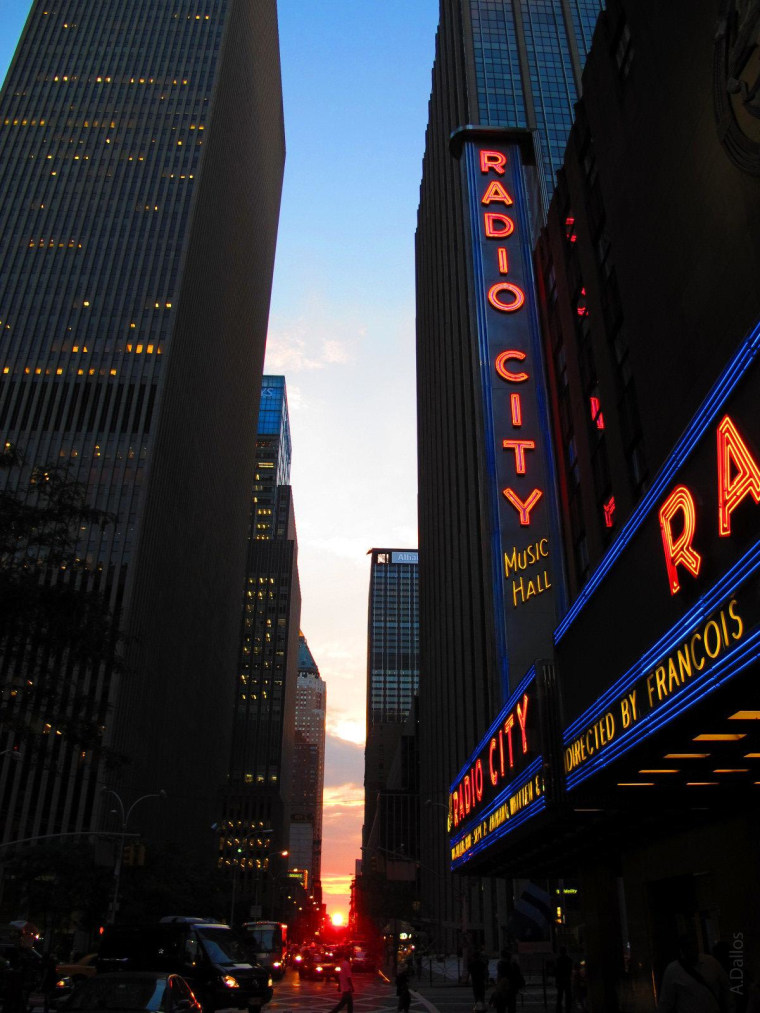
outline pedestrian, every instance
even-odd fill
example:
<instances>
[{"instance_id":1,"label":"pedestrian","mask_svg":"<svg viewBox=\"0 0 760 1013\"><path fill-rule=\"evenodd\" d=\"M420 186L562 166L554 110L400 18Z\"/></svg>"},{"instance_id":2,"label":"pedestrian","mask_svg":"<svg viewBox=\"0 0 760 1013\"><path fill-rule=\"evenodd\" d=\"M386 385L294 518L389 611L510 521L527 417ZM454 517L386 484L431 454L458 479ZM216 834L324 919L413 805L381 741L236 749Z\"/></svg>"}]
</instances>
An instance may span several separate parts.
<instances>
[{"instance_id":1,"label":"pedestrian","mask_svg":"<svg viewBox=\"0 0 760 1013\"><path fill-rule=\"evenodd\" d=\"M411 994L409 986L409 971L406 964L402 964L396 977L396 994L398 998L397 1010L401 1013L408 1013L411 1002Z\"/></svg>"},{"instance_id":2,"label":"pedestrian","mask_svg":"<svg viewBox=\"0 0 760 1013\"><path fill-rule=\"evenodd\" d=\"M27 994L24 967L21 955L17 948L8 952L8 960L9 966L5 978L5 992L3 1004L3 1013L26 1013L27 1007Z\"/></svg>"},{"instance_id":3,"label":"pedestrian","mask_svg":"<svg viewBox=\"0 0 760 1013\"><path fill-rule=\"evenodd\" d=\"M679 939L677 959L668 964L664 972L658 1005L659 1013L717 1013L733 1009L729 980L725 971L714 957L700 953L694 939L684 936Z\"/></svg>"},{"instance_id":4,"label":"pedestrian","mask_svg":"<svg viewBox=\"0 0 760 1013\"><path fill-rule=\"evenodd\" d=\"M555 962L555 977L557 992L556 1013L562 1013L563 996L565 998L565 1010L570 1013L572 1001L573 960L568 956L566 946L561 946Z\"/></svg>"},{"instance_id":5,"label":"pedestrian","mask_svg":"<svg viewBox=\"0 0 760 1013\"><path fill-rule=\"evenodd\" d=\"M515 1013L518 994L525 985L525 981L520 968L511 950L504 947L497 965L496 976L496 984L489 1003L496 1009L497 1013Z\"/></svg>"},{"instance_id":6,"label":"pedestrian","mask_svg":"<svg viewBox=\"0 0 760 1013\"><path fill-rule=\"evenodd\" d=\"M587 963L584 959L574 964L572 974L572 988L573 998L577 1007L584 1012L587 1008L587 997L588 987L587 983L588 971Z\"/></svg>"},{"instance_id":7,"label":"pedestrian","mask_svg":"<svg viewBox=\"0 0 760 1013\"><path fill-rule=\"evenodd\" d=\"M345 1007L349 1013L353 1013L353 998L354 988L351 967L348 957L344 955L339 966L338 973L338 990L341 994L341 998L339 1002L329 1013L336 1013Z\"/></svg>"},{"instance_id":8,"label":"pedestrian","mask_svg":"<svg viewBox=\"0 0 760 1013\"><path fill-rule=\"evenodd\" d=\"M474 998L474 1011L482 1011L486 1009L485 998L485 991L488 978L488 961L480 947L476 945L468 962L468 967Z\"/></svg>"}]
</instances>

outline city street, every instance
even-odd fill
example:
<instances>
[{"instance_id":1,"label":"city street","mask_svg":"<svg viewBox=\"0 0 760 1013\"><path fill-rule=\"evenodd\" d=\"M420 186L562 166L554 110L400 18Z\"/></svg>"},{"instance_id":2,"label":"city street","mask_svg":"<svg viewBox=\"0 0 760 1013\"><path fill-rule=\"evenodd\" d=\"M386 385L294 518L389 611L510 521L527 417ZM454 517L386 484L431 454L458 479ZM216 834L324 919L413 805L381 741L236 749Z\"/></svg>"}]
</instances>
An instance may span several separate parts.
<instances>
[{"instance_id":1,"label":"city street","mask_svg":"<svg viewBox=\"0 0 760 1013\"><path fill-rule=\"evenodd\" d=\"M275 996L265 1010L280 1013L303 1010L326 1013L338 1002L339 996L334 982L301 981L296 973L289 972L283 980L275 984ZM422 980L412 979L411 985L412 999L411 1009L431 1013L471 1013L473 1005L471 987L458 985L439 977L430 984L426 974ZM355 975L354 1013L391 1013L397 1009L395 985L379 972L375 975ZM529 984L518 1000L518 1009L538 1011L555 1007L553 989L545 1005L542 987Z\"/></svg>"}]
</instances>

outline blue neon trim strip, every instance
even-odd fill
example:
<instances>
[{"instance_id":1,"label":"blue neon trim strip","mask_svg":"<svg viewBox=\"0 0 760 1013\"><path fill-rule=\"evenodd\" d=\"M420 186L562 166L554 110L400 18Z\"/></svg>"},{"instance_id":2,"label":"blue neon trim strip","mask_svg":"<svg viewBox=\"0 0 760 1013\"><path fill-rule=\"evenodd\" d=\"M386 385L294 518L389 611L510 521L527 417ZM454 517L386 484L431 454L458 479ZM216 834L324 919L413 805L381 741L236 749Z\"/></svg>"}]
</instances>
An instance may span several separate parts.
<instances>
[{"instance_id":1,"label":"blue neon trim strip","mask_svg":"<svg viewBox=\"0 0 760 1013\"><path fill-rule=\"evenodd\" d=\"M484 821L522 787L526 785L542 768L543 758L538 756L522 774L503 789L485 812L468 824L466 829L458 828L456 840L452 839L450 847L454 847L478 825ZM546 807L546 797L544 793L515 815L507 819L502 826L490 832L480 841L452 863L452 869L490 844L495 842L522 824L527 819Z\"/></svg>"},{"instance_id":2,"label":"blue neon trim strip","mask_svg":"<svg viewBox=\"0 0 760 1013\"><path fill-rule=\"evenodd\" d=\"M456 828L456 843L469 833L477 825L487 818L521 787L529 781L542 768L543 756L537 756L519 775L503 788L487 808L476 817Z\"/></svg>"},{"instance_id":3,"label":"blue neon trim strip","mask_svg":"<svg viewBox=\"0 0 760 1013\"><path fill-rule=\"evenodd\" d=\"M676 444L670 456L658 473L649 489L625 524L619 535L560 624L555 631L555 645L559 643L600 585L669 487L675 475L713 422L723 405L752 365L760 352L760 321L743 342L718 379L688 426Z\"/></svg>"},{"instance_id":4,"label":"blue neon trim strip","mask_svg":"<svg viewBox=\"0 0 760 1013\"><path fill-rule=\"evenodd\" d=\"M522 696L536 676L535 666L531 666L526 674L507 702L499 712L486 733L475 748L449 788L451 794L477 758L486 741L492 737L508 713L516 706L517 702L522 700Z\"/></svg>"},{"instance_id":5,"label":"blue neon trim strip","mask_svg":"<svg viewBox=\"0 0 760 1013\"><path fill-rule=\"evenodd\" d=\"M546 809L546 797L542 795L518 814L508 820L500 827L490 833L457 859L451 862L451 869L455 869L489 847L496 844L511 832L517 829L528 820Z\"/></svg>"},{"instance_id":6,"label":"blue neon trim strip","mask_svg":"<svg viewBox=\"0 0 760 1013\"><path fill-rule=\"evenodd\" d=\"M694 704L695 700L709 695L759 659L758 648L760 644L760 628L745 641L718 661L711 669L705 681L679 693L673 700L663 704L633 727L631 731L623 734L617 743L603 750L598 756L566 776L566 786L569 791L661 728Z\"/></svg>"},{"instance_id":7,"label":"blue neon trim strip","mask_svg":"<svg viewBox=\"0 0 760 1013\"><path fill-rule=\"evenodd\" d=\"M563 742L566 746L581 730L590 725L618 699L646 672L655 667L655 663L665 656L703 621L747 580L760 569L760 539L692 606L689 611L639 658L637 662L563 732Z\"/></svg>"}]
</instances>

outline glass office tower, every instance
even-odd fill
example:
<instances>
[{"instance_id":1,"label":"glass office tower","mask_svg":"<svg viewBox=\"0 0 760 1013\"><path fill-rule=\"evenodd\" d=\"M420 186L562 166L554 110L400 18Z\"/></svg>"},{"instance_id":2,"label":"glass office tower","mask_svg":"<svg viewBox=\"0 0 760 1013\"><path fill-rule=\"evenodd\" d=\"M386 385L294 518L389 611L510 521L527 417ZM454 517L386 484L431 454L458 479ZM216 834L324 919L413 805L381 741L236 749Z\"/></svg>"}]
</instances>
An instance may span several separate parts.
<instances>
[{"instance_id":1,"label":"glass office tower","mask_svg":"<svg viewBox=\"0 0 760 1013\"><path fill-rule=\"evenodd\" d=\"M90 503L117 516L114 523L81 531L80 555L124 618L125 669L117 683L105 674L91 692L90 706L102 717L103 742L120 762L107 772L74 742L51 741L44 754L0 770L4 839L96 826L103 781L130 800L162 788L168 793L152 831L165 836L207 830L215 793L226 772L232 700L229 672L234 672L255 433L282 178L284 143L275 0L134 0L45 2L34 0L0 100L0 434L23 451L26 474L39 463L64 463L87 488ZM141 825L148 826L158 806L141 806Z\"/></svg>"},{"instance_id":2,"label":"glass office tower","mask_svg":"<svg viewBox=\"0 0 760 1013\"><path fill-rule=\"evenodd\" d=\"M371 549L368 634L367 718L366 725L364 846L368 841L376 811L378 793L386 786L404 724L411 711L419 682L419 578L417 549Z\"/></svg>"},{"instance_id":3,"label":"glass office tower","mask_svg":"<svg viewBox=\"0 0 760 1013\"><path fill-rule=\"evenodd\" d=\"M297 564L297 544L290 475L291 442L285 377L263 376L257 428L257 454L252 485L248 550L243 595L228 785L226 790L220 864L238 865L237 886L238 900L265 900L269 917L277 900L273 879L263 888L271 854L289 849L290 816L295 738L295 714L299 653L299 630L301 603Z\"/></svg>"},{"instance_id":4,"label":"glass office tower","mask_svg":"<svg viewBox=\"0 0 760 1013\"><path fill-rule=\"evenodd\" d=\"M446 813L450 785L529 664L551 648L555 596L561 597L563 583L552 488L551 454L529 255L561 162L600 0L441 0L416 237L419 521L421 657L420 690L420 795L429 815L421 824L423 911L441 937L439 946L461 945L462 932L496 950L504 943L504 898L489 881L471 892L450 887ZM495 304L486 298L483 270L493 270L497 291L510 287L498 279L521 264L527 276L519 284L534 317L525 330L526 347L531 344L531 414L520 415L527 387L516 388L516 401L494 387L494 372L481 336ZM530 542L519 528L513 541L499 543L506 484L496 485L497 470L513 463L520 473L535 467L540 456L543 473L537 484L544 513L542 535ZM516 156L509 152L509 172L521 165L514 194L499 190L501 176L491 171L496 189L472 199L482 176L470 153L475 137L494 149L509 132ZM524 607L504 589L505 574L531 543L540 554L549 543L557 564L534 581L531 590L553 588ZM503 212L503 257L485 265L476 230L485 211ZM494 441L493 412L509 411L508 424L517 431L509 446ZM544 610L537 625L529 620L539 601ZM507 356L528 354L504 344ZM503 366L501 377L522 375Z\"/></svg>"}]
</instances>

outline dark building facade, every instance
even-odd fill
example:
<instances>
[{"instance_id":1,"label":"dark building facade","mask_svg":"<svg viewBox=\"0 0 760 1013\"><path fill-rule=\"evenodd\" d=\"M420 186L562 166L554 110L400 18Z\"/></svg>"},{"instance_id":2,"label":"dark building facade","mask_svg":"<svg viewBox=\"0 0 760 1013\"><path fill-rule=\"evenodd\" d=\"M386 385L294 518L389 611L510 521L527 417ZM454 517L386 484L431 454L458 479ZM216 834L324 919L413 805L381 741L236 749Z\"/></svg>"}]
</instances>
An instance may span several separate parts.
<instances>
[{"instance_id":1,"label":"dark building facade","mask_svg":"<svg viewBox=\"0 0 760 1013\"><path fill-rule=\"evenodd\" d=\"M452 835L452 865L471 874L546 876L556 887L578 876L580 909L555 927L560 939L588 960L591 1010L653 1011L681 936L724 961L723 1001L744 1009L756 980L759 821L755 795L760 778L757 530L760 517L760 423L757 408L760 342L760 144L755 87L759 13L740 4L609 1L596 31L564 164L535 255L571 603L554 632L554 684L519 686L471 753L451 791L463 798L465 771L481 769L488 790L467 804ZM506 778L499 780L498 751L510 714L527 700L539 721L525 721L526 751Z\"/></svg>"},{"instance_id":2,"label":"dark building facade","mask_svg":"<svg viewBox=\"0 0 760 1013\"><path fill-rule=\"evenodd\" d=\"M240 903L266 904L269 917L278 900L273 878L279 881L282 869L270 868L270 859L289 849L301 600L297 563L297 542L290 476L291 443L285 377L263 376L257 430L257 456L251 494L250 531L238 643L239 653L228 780L220 841L220 864L232 865Z\"/></svg>"},{"instance_id":3,"label":"dark building facade","mask_svg":"<svg viewBox=\"0 0 760 1013\"><path fill-rule=\"evenodd\" d=\"M164 839L207 834L215 796L226 770L234 688L220 675L235 669L255 435L250 422L258 407L284 157L284 143L275 2L226 0L94 4L81 0L54 5L34 1L0 98L0 359L0 434L23 450L26 476L35 464L63 462L87 488L91 504L116 514L117 522L82 532L80 555L124 617L125 669L117 682L104 675L92 691L91 705L103 718L103 742L125 761L115 773L90 762L75 743L54 743L35 766L30 759L0 771L5 839L99 827L103 783L121 792L125 803L162 788L167 800L139 809L141 827Z\"/></svg>"},{"instance_id":4,"label":"dark building facade","mask_svg":"<svg viewBox=\"0 0 760 1013\"><path fill-rule=\"evenodd\" d=\"M503 943L505 897L493 883L477 889L450 886L445 817L449 784L494 716L534 660L549 653L564 584L553 487L550 434L539 351L529 252L538 231L571 123L583 65L601 4L442 0L417 227L417 354L421 623L420 730L420 797L438 812L438 820L426 820L422 839L424 915L452 947L462 929L495 949ZM498 359L500 373L490 368L502 352L531 357L530 384L519 388L517 358ZM497 331L523 306L519 347ZM479 164L480 150L492 153Z\"/></svg>"}]
</instances>

